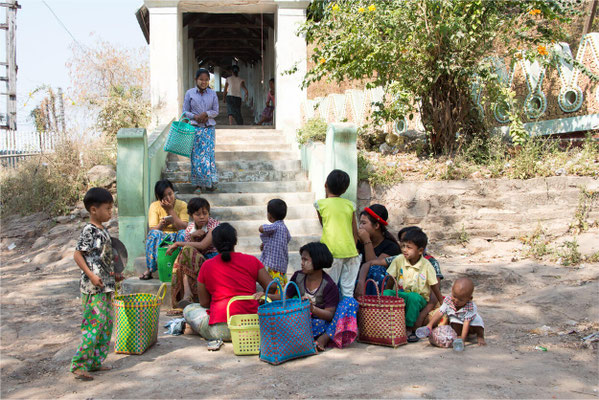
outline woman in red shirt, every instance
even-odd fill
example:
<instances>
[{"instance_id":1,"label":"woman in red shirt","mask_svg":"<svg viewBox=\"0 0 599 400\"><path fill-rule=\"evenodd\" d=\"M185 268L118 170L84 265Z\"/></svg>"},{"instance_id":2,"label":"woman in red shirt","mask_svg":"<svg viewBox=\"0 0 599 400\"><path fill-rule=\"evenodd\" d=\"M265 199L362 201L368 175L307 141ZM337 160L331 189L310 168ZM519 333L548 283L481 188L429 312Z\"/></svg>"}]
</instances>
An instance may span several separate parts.
<instances>
[{"instance_id":1,"label":"woman in red shirt","mask_svg":"<svg viewBox=\"0 0 599 400\"><path fill-rule=\"evenodd\" d=\"M184 317L196 332L206 339L211 340L216 339L231 340L230 332L227 325L226 316L226 308L229 301L232 297L244 295L253 295L256 291L256 281L265 289L272 279L260 261L256 257L234 251L237 243L237 232L229 223L223 223L212 230L212 241L214 246L219 254L203 263L198 276L198 292L200 304L194 304L187 306L184 310ZM230 306L230 315L257 313L258 302L254 300L236 301Z\"/></svg>"}]
</instances>

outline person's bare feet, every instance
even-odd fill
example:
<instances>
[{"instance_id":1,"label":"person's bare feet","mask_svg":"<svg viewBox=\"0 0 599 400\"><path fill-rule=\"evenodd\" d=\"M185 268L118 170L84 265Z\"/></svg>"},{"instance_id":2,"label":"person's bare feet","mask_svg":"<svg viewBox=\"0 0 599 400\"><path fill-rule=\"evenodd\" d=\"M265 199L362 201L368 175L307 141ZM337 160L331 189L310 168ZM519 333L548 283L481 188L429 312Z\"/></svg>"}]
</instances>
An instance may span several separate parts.
<instances>
[{"instance_id":1,"label":"person's bare feet","mask_svg":"<svg viewBox=\"0 0 599 400\"><path fill-rule=\"evenodd\" d=\"M326 333L321 335L317 338L316 343L317 350L320 352L324 352L330 339L330 338Z\"/></svg>"},{"instance_id":2,"label":"person's bare feet","mask_svg":"<svg viewBox=\"0 0 599 400\"><path fill-rule=\"evenodd\" d=\"M72 374L74 374L76 379L84 381L92 381L94 378L86 371L79 369L77 370L72 371Z\"/></svg>"},{"instance_id":3,"label":"person's bare feet","mask_svg":"<svg viewBox=\"0 0 599 400\"><path fill-rule=\"evenodd\" d=\"M485 346L486 344L486 342L483 336L477 336L477 341L479 346Z\"/></svg>"}]
</instances>

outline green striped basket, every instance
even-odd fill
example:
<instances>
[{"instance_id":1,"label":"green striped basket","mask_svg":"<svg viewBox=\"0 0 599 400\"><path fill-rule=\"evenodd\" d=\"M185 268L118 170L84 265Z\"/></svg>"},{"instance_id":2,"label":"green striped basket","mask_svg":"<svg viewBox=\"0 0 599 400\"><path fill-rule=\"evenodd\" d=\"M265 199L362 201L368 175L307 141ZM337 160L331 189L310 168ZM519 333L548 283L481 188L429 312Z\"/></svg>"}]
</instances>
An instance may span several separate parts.
<instances>
[{"instance_id":1,"label":"green striped basket","mask_svg":"<svg viewBox=\"0 0 599 400\"><path fill-rule=\"evenodd\" d=\"M169 152L190 158L192 150L196 128L189 123L189 118L183 118L184 113L179 117L179 121L172 122L164 148L165 151Z\"/></svg>"},{"instance_id":2,"label":"green striped basket","mask_svg":"<svg viewBox=\"0 0 599 400\"><path fill-rule=\"evenodd\" d=\"M117 295L113 302L116 320L115 323L116 328L115 353L134 354L142 354L157 341L158 326L160 307L166 293L167 286L164 282L159 289L157 295L147 293L143 293L126 295Z\"/></svg>"}]
</instances>

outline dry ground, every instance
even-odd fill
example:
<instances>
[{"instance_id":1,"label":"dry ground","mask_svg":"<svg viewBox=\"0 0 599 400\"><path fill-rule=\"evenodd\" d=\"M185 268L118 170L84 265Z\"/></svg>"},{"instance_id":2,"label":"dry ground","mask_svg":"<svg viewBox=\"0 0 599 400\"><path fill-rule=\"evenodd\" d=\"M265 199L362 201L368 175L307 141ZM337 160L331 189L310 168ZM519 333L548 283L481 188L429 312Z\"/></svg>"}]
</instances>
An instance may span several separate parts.
<instances>
[{"instance_id":1,"label":"dry ground","mask_svg":"<svg viewBox=\"0 0 599 400\"><path fill-rule=\"evenodd\" d=\"M261 362L256 356L236 357L229 343L216 353L206 351L206 342L197 336L187 335L176 337L160 334L158 343L141 356L109 354L107 363L115 367L112 371L97 373L94 382L77 382L68 371L69 362L79 342L80 306L77 268L72 259L72 249L82 222L63 220L58 226L39 215L19 221L19 228L2 238L0 344L1 398L188 398L195 397L256 398L372 397L420 398L598 398L599 369L597 343L585 344L580 338L599 330L599 263L569 267L540 263L518 257L519 243L492 242L482 246L475 240L465 248L447 245L434 248L446 277L441 289L446 294L454 278L466 275L476 282L475 300L485 321L488 346L479 347L472 343L461 353L435 348L423 341L394 349L357 343L344 350L333 349L319 355L274 366ZM591 241L599 242L599 233L592 233ZM547 352L535 350L536 345L547 347ZM6 248L13 242L18 246L13 251ZM161 323L170 320L162 311Z\"/></svg>"}]
</instances>

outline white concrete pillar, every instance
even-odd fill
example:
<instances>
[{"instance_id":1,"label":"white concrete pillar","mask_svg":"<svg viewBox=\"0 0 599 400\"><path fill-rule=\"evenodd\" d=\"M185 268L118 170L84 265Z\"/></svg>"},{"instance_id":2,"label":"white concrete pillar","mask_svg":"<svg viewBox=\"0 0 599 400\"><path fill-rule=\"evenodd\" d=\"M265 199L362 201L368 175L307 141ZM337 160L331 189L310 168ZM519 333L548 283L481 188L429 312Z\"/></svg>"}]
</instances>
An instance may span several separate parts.
<instances>
[{"instance_id":1,"label":"white concrete pillar","mask_svg":"<svg viewBox=\"0 0 599 400\"><path fill-rule=\"evenodd\" d=\"M193 39L189 38L187 40L188 54L187 61L189 74L185 77L186 81L186 85L184 85L185 90L196 86L195 79L195 74L198 68L198 63L196 59L194 47Z\"/></svg>"},{"instance_id":2,"label":"white concrete pillar","mask_svg":"<svg viewBox=\"0 0 599 400\"><path fill-rule=\"evenodd\" d=\"M214 69L214 90L218 92L222 91L221 84L221 77L222 75L221 68L217 66L215 66Z\"/></svg>"},{"instance_id":3,"label":"white concrete pillar","mask_svg":"<svg viewBox=\"0 0 599 400\"><path fill-rule=\"evenodd\" d=\"M153 121L159 125L167 122L172 118L177 118L181 113L184 92L182 79L183 73L182 24L182 17L175 2L163 2L164 6L153 5L148 7L150 18L150 64L151 78L151 102L153 113L157 120Z\"/></svg>"},{"instance_id":4,"label":"white concrete pillar","mask_svg":"<svg viewBox=\"0 0 599 400\"><path fill-rule=\"evenodd\" d=\"M276 127L283 130L288 138L295 137L295 131L301 126L301 116L300 109L301 105L306 99L306 91L301 89L301 84L307 69L307 48L305 38L296 36L298 26L306 21L306 9L310 1L304 0L276 0L277 12L275 16L276 36L275 48L276 60L275 66L276 82L275 97L277 101L275 112ZM290 75L283 73L297 66L296 72Z\"/></svg>"}]
</instances>

